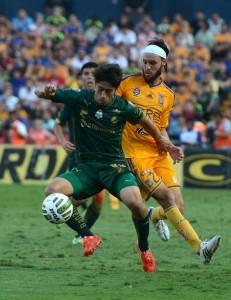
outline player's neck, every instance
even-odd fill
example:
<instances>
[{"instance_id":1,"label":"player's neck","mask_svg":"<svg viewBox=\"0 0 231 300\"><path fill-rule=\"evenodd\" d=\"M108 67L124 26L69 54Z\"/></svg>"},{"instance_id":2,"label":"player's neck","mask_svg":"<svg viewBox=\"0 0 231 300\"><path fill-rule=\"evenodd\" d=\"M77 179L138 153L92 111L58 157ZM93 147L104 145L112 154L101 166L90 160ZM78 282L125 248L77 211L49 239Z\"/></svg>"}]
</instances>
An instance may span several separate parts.
<instances>
[{"instance_id":1,"label":"player's neck","mask_svg":"<svg viewBox=\"0 0 231 300\"><path fill-rule=\"evenodd\" d=\"M162 80L162 79L163 78L159 77L157 78L148 84L151 86L156 86L160 84L161 84Z\"/></svg>"}]
</instances>

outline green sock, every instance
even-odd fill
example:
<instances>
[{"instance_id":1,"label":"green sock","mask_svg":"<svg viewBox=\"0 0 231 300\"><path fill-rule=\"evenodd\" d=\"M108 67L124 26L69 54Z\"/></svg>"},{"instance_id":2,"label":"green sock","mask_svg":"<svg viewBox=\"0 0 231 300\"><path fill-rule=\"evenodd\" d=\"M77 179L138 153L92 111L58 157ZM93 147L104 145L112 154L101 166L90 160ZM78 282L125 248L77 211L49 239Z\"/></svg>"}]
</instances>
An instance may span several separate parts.
<instances>
[{"instance_id":1,"label":"green sock","mask_svg":"<svg viewBox=\"0 0 231 300\"><path fill-rule=\"evenodd\" d=\"M84 220L88 227L91 228L94 224L98 218L100 214L101 213L99 213L95 211L89 206L84 217Z\"/></svg>"},{"instance_id":2,"label":"green sock","mask_svg":"<svg viewBox=\"0 0 231 300\"><path fill-rule=\"evenodd\" d=\"M77 232L81 237L88 236L93 236L94 234L90 231L89 227L88 227L79 213L76 207L74 207L73 213L71 217L66 223L70 228Z\"/></svg>"},{"instance_id":3,"label":"green sock","mask_svg":"<svg viewBox=\"0 0 231 300\"><path fill-rule=\"evenodd\" d=\"M133 216L133 221L135 226L138 238L139 249L143 252L148 250L149 248L148 244L149 228L149 221L148 214L144 219L140 220L136 220Z\"/></svg>"}]
</instances>

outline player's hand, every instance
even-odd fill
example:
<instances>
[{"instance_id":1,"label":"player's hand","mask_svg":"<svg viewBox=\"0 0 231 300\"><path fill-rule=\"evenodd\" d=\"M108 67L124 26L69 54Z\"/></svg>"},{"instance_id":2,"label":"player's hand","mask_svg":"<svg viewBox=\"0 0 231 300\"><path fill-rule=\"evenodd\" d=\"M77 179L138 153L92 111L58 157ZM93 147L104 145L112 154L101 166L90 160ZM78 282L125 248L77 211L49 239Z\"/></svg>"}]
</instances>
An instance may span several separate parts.
<instances>
[{"instance_id":1,"label":"player's hand","mask_svg":"<svg viewBox=\"0 0 231 300\"><path fill-rule=\"evenodd\" d=\"M70 153L75 150L75 145L69 141L65 140L62 144L63 148L64 149L66 153Z\"/></svg>"},{"instance_id":2,"label":"player's hand","mask_svg":"<svg viewBox=\"0 0 231 300\"><path fill-rule=\"evenodd\" d=\"M169 153L172 159L173 159L173 163L175 164L181 162L183 160L184 156L183 150L180 147L174 146L170 149L169 148Z\"/></svg>"},{"instance_id":3,"label":"player's hand","mask_svg":"<svg viewBox=\"0 0 231 300\"><path fill-rule=\"evenodd\" d=\"M46 97L51 97L55 95L56 87L54 85L50 84L49 84L45 86L44 91Z\"/></svg>"},{"instance_id":4,"label":"player's hand","mask_svg":"<svg viewBox=\"0 0 231 300\"><path fill-rule=\"evenodd\" d=\"M46 85L44 89L39 88L38 87L35 91L36 96L39 98L49 99L53 96L54 96L56 89L57 88L53 85L49 84L47 85Z\"/></svg>"}]
</instances>

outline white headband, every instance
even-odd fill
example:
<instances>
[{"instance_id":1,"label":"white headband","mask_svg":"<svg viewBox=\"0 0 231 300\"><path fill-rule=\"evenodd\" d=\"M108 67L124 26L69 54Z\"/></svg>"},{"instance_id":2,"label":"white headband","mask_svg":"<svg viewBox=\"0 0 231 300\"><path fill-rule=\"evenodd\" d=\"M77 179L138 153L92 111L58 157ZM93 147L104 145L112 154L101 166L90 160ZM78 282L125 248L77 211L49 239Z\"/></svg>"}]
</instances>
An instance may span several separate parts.
<instances>
[{"instance_id":1,"label":"white headband","mask_svg":"<svg viewBox=\"0 0 231 300\"><path fill-rule=\"evenodd\" d=\"M153 54L157 55L165 59L166 59L167 56L165 51L160 47L156 45L149 45L145 47L142 53L142 54L146 53Z\"/></svg>"}]
</instances>

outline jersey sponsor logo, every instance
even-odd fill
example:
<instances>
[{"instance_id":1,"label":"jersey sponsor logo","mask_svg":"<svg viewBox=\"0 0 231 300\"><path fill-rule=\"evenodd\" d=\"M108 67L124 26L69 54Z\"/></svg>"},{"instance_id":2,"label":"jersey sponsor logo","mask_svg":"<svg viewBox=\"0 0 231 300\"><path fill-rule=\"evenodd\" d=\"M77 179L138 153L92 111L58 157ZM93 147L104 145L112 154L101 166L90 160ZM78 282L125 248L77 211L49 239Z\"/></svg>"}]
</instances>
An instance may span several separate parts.
<instances>
[{"instance_id":1,"label":"jersey sponsor logo","mask_svg":"<svg viewBox=\"0 0 231 300\"><path fill-rule=\"evenodd\" d=\"M135 131L135 134L144 135L149 135L149 133L145 131L142 127L138 127Z\"/></svg>"},{"instance_id":2,"label":"jersey sponsor logo","mask_svg":"<svg viewBox=\"0 0 231 300\"><path fill-rule=\"evenodd\" d=\"M140 89L139 88L135 88L133 91L133 96L136 97L140 94Z\"/></svg>"},{"instance_id":3,"label":"jersey sponsor logo","mask_svg":"<svg viewBox=\"0 0 231 300\"><path fill-rule=\"evenodd\" d=\"M118 122L118 118L115 116L114 115L111 119L111 121L114 125L115 124Z\"/></svg>"},{"instance_id":4,"label":"jersey sponsor logo","mask_svg":"<svg viewBox=\"0 0 231 300\"><path fill-rule=\"evenodd\" d=\"M103 118L103 114L102 110L98 110L95 114L95 117L98 119L102 119Z\"/></svg>"},{"instance_id":5,"label":"jersey sponsor logo","mask_svg":"<svg viewBox=\"0 0 231 300\"><path fill-rule=\"evenodd\" d=\"M162 106L164 105L164 95L163 94L159 94L158 97L158 104Z\"/></svg>"},{"instance_id":6,"label":"jersey sponsor logo","mask_svg":"<svg viewBox=\"0 0 231 300\"><path fill-rule=\"evenodd\" d=\"M187 241L188 239L186 231L184 229L180 229L178 230L177 230L180 235Z\"/></svg>"}]
</instances>

